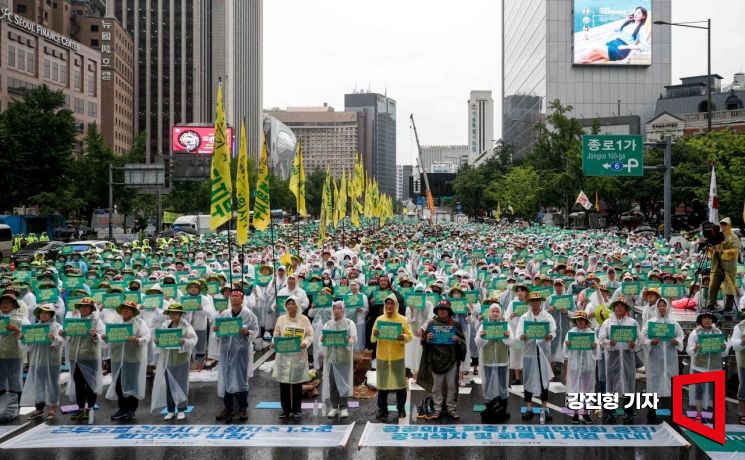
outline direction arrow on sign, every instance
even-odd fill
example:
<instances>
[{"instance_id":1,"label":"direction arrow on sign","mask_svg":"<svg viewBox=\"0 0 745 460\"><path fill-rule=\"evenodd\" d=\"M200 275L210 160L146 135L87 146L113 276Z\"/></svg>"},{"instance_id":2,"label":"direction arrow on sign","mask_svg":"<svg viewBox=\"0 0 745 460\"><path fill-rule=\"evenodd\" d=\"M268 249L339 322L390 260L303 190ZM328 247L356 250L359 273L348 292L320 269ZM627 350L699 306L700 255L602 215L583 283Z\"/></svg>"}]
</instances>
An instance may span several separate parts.
<instances>
[{"instance_id":1,"label":"direction arrow on sign","mask_svg":"<svg viewBox=\"0 0 745 460\"><path fill-rule=\"evenodd\" d=\"M642 136L638 135L585 135L582 139L583 150L582 148L583 172L586 176L642 176L644 168L643 161L643 145Z\"/></svg>"}]
</instances>

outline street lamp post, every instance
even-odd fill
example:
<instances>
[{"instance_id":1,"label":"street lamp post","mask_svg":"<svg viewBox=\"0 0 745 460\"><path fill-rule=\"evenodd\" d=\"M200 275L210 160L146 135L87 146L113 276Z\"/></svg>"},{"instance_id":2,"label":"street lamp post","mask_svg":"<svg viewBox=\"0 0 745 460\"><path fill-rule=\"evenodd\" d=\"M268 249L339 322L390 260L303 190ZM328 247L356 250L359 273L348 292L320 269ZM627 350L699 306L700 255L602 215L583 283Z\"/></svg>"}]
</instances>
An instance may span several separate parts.
<instances>
[{"instance_id":1,"label":"street lamp post","mask_svg":"<svg viewBox=\"0 0 745 460\"><path fill-rule=\"evenodd\" d=\"M711 132L712 128L712 84L711 61L711 20L710 18L705 21L700 21L676 23L672 23L664 21L654 21L653 23L657 25L664 25L684 27L707 30L707 132ZM700 24L705 22L707 26L692 25L695 24Z\"/></svg>"}]
</instances>

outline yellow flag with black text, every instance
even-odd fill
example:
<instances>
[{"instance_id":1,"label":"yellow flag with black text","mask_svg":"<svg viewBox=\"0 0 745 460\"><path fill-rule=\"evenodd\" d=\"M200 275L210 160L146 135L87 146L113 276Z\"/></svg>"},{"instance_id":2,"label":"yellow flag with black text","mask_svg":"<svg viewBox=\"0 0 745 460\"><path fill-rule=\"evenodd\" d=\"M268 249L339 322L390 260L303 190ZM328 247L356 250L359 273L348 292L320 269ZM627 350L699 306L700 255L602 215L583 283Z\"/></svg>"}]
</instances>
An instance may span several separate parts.
<instances>
[{"instance_id":1,"label":"yellow flag with black text","mask_svg":"<svg viewBox=\"0 0 745 460\"><path fill-rule=\"evenodd\" d=\"M237 222L237 243L244 246L248 241L250 200L249 189L248 154L246 132L244 121L241 121L240 140L240 144L237 163L236 180L236 200Z\"/></svg>"},{"instance_id":2,"label":"yellow flag with black text","mask_svg":"<svg viewBox=\"0 0 745 460\"><path fill-rule=\"evenodd\" d=\"M231 177L229 144L231 140L227 138L227 129L223 104L222 85L219 85L217 95L214 143L214 150L211 162L211 173L210 226L211 230L216 230L232 218L232 194L233 194Z\"/></svg>"},{"instance_id":3,"label":"yellow flag with black text","mask_svg":"<svg viewBox=\"0 0 745 460\"><path fill-rule=\"evenodd\" d=\"M299 216L304 216L307 214L305 198L305 178L301 144L299 139L297 143L295 159L293 163L289 184L289 188L296 198L297 208L297 212Z\"/></svg>"},{"instance_id":4,"label":"yellow flag with black text","mask_svg":"<svg viewBox=\"0 0 745 460\"><path fill-rule=\"evenodd\" d=\"M262 144L262 148L258 174L257 185L254 200L254 208L253 225L258 230L265 230L271 223L270 193L269 176L269 170L267 152L266 139L264 138Z\"/></svg>"}]
</instances>

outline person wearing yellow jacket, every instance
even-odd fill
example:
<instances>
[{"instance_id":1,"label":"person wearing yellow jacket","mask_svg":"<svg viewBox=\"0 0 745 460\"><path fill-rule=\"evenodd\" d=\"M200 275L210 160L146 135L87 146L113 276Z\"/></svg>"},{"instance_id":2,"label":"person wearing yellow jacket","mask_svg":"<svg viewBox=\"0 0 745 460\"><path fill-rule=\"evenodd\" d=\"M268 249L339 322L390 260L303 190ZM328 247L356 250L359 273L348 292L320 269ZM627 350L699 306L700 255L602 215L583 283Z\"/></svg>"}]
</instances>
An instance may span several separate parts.
<instances>
[{"instance_id":1,"label":"person wearing yellow jacket","mask_svg":"<svg viewBox=\"0 0 745 460\"><path fill-rule=\"evenodd\" d=\"M711 275L709 287L709 296L707 300L706 308L710 311L714 310L720 288L725 295L725 301L724 314L731 314L736 307L735 302L735 297L737 293L736 281L737 273L737 267L740 244L739 238L733 233L732 228L731 219L727 217L723 219L719 222L724 238L721 243L711 248L708 253L711 258Z\"/></svg>"},{"instance_id":2,"label":"person wearing yellow jacket","mask_svg":"<svg viewBox=\"0 0 745 460\"><path fill-rule=\"evenodd\" d=\"M405 344L413 339L413 334L406 317L398 313L398 301L395 295L391 294L384 300L384 313L375 320L372 331L371 342L378 343L376 360L378 399L378 420L385 422L388 417L388 395L389 391L395 391L399 418L405 418L406 392ZM384 338L386 334L381 334L381 322L401 324L401 333L394 339L388 339Z\"/></svg>"}]
</instances>

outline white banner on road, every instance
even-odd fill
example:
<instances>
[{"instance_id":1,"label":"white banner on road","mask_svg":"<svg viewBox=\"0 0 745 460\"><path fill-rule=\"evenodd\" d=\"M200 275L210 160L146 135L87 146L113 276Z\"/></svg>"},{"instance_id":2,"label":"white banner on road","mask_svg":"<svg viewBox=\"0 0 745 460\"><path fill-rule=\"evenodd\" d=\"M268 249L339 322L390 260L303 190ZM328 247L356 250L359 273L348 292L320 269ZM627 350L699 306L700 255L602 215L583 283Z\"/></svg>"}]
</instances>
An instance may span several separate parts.
<instances>
[{"instance_id":1,"label":"white banner on road","mask_svg":"<svg viewBox=\"0 0 745 460\"><path fill-rule=\"evenodd\" d=\"M42 424L1 444L0 449L77 448L159 446L160 447L286 447L312 447L321 448L342 447L346 445L354 427L354 423L348 425L157 425L112 425L96 426L74 425L54 426Z\"/></svg>"},{"instance_id":2,"label":"white banner on road","mask_svg":"<svg viewBox=\"0 0 745 460\"><path fill-rule=\"evenodd\" d=\"M358 447L428 447L501 446L545 447L668 447L689 446L688 442L667 424L627 426L603 425L584 426L568 425L394 425L367 423Z\"/></svg>"},{"instance_id":3,"label":"white banner on road","mask_svg":"<svg viewBox=\"0 0 745 460\"><path fill-rule=\"evenodd\" d=\"M19 431L27 426L31 422L27 422L22 425L14 425L0 426L0 439L4 438L16 431Z\"/></svg>"}]
</instances>

